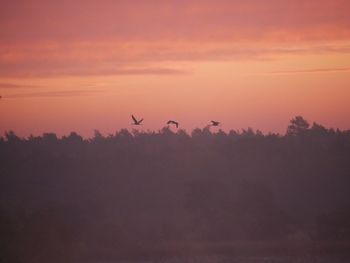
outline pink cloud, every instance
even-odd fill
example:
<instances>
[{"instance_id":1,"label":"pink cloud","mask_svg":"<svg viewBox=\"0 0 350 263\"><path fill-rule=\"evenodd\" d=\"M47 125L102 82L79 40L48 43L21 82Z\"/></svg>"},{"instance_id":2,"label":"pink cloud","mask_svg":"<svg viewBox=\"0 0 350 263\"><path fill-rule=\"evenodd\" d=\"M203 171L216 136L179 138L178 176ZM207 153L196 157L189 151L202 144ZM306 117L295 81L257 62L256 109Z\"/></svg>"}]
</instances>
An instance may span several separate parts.
<instances>
[{"instance_id":1,"label":"pink cloud","mask_svg":"<svg viewBox=\"0 0 350 263\"><path fill-rule=\"evenodd\" d=\"M232 0L168 0L133 1L111 0L99 1L95 0L59 1L29 0L11 0L2 4L0 12L0 76L80 75L129 74L179 74L186 73L188 69L164 67L163 62L175 61L249 59L270 59L279 54L334 52L350 52L350 2L346 0L320 0L316 1L296 0L248 0L244 1Z\"/></svg>"},{"instance_id":2,"label":"pink cloud","mask_svg":"<svg viewBox=\"0 0 350 263\"><path fill-rule=\"evenodd\" d=\"M244 60L274 59L282 55L336 53L350 53L350 43L336 44L338 43L310 44L291 46L286 43L260 42L233 43L229 41L223 42L196 42L190 41L174 42L170 41L156 42L148 42L140 41L128 42L109 40L111 41L89 42L44 43L39 43L31 45L12 45L0 50L0 77L12 77L69 76L76 75L81 76L92 75L176 75L190 73L191 69L180 67L176 62L201 61Z\"/></svg>"},{"instance_id":3,"label":"pink cloud","mask_svg":"<svg viewBox=\"0 0 350 263\"><path fill-rule=\"evenodd\" d=\"M130 39L155 39L164 38L168 39L187 38L227 38L259 36L268 32L289 30L301 32L305 29L311 29L328 28L321 37L329 37L330 29L334 35L337 31L347 30L347 35L350 22L349 14L350 8L350 2L346 0L321 0L315 1L297 0L293 1L285 0L248 0L244 1L228 0L211 1L207 0L134 1L110 0L101 1L93 0L82 0L74 1L14 0L3 3L0 13L0 38L4 41L35 40L90 39L116 37ZM302 35L303 38L314 37L309 31L307 35Z\"/></svg>"}]
</instances>

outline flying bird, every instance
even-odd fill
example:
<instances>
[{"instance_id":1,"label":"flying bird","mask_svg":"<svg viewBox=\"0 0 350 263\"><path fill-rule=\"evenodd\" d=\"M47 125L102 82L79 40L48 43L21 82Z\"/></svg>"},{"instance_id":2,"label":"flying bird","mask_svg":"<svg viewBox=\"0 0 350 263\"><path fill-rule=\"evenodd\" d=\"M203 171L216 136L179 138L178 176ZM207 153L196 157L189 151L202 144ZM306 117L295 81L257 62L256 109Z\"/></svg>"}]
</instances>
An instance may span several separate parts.
<instances>
[{"instance_id":1,"label":"flying bird","mask_svg":"<svg viewBox=\"0 0 350 263\"><path fill-rule=\"evenodd\" d=\"M132 119L133 119L134 123L131 124L134 125L141 125L141 123L143 120L144 119L139 120L138 121L134 115L131 115Z\"/></svg>"},{"instance_id":2,"label":"flying bird","mask_svg":"<svg viewBox=\"0 0 350 263\"><path fill-rule=\"evenodd\" d=\"M211 124L212 122L211 126L219 126L220 124L221 123L217 121L213 121L212 119Z\"/></svg>"},{"instance_id":3,"label":"flying bird","mask_svg":"<svg viewBox=\"0 0 350 263\"><path fill-rule=\"evenodd\" d=\"M179 125L179 123L173 120L169 120L167 123L168 125L173 124L176 126L177 129Z\"/></svg>"}]
</instances>

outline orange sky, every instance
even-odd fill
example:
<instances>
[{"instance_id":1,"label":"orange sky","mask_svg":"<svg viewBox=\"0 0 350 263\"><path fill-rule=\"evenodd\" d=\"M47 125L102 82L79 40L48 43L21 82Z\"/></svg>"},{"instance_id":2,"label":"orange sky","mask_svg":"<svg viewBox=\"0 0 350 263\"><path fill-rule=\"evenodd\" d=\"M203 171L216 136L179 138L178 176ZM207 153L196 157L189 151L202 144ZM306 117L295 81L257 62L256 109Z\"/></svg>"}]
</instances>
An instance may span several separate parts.
<instances>
[{"instance_id":1,"label":"orange sky","mask_svg":"<svg viewBox=\"0 0 350 263\"><path fill-rule=\"evenodd\" d=\"M142 1L98 0L56 1L30 0L22 1L13 0L2 2L0 13L0 126L0 135L10 129L23 136L52 132L62 135L74 130L89 137L96 128L106 135L124 127L130 128L130 114L145 118L143 129L159 130L169 118L178 120L183 128L190 130L195 127L203 127L212 119L221 121L223 130L252 127L264 131L284 132L289 121L294 115L303 115L306 119L320 123L328 127L350 128L350 0L291 1L283 0L248 0L244 1L226 0L166 0Z\"/></svg>"}]
</instances>

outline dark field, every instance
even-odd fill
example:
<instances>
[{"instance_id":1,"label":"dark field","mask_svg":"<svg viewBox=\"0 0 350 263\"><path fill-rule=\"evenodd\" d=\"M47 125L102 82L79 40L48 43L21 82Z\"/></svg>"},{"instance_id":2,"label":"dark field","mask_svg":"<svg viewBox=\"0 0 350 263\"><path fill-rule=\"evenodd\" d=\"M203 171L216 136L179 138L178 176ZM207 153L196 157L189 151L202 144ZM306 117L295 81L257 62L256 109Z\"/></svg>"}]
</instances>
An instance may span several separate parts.
<instances>
[{"instance_id":1,"label":"dark field","mask_svg":"<svg viewBox=\"0 0 350 263\"><path fill-rule=\"evenodd\" d=\"M349 248L349 244L343 243L319 243L314 242L309 244L294 243L288 242L273 243L265 242L245 242L244 241L231 244L190 244L179 246L158 247L158 249L149 249L137 254L131 254L123 259L107 259L103 260L90 258L80 262L103 263L112 263L117 262L132 263L178 263L182 262L187 263L207 263L211 262L218 263L288 263L344 263L350 261Z\"/></svg>"},{"instance_id":2,"label":"dark field","mask_svg":"<svg viewBox=\"0 0 350 263\"><path fill-rule=\"evenodd\" d=\"M54 133L23 139L10 132L0 139L0 262L22 263L63 262L234 262L242 263L247 262L350 262L350 132L330 129L317 124L310 126L301 118L295 118L288 128L286 135L264 134L251 130L225 132L196 129L189 135L181 130L175 133L166 128L158 132L144 132L122 130L105 138L97 131L93 139L83 139L76 132L59 139Z\"/></svg>"}]
</instances>

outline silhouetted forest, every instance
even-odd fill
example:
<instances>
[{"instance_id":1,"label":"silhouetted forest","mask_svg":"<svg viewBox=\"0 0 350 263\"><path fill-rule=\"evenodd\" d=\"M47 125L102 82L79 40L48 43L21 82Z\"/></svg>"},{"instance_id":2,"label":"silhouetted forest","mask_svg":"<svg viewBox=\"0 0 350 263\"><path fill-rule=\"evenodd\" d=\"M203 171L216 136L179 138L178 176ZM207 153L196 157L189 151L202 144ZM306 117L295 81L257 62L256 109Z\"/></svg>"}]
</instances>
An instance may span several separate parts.
<instances>
[{"instance_id":1,"label":"silhouetted forest","mask_svg":"<svg viewBox=\"0 0 350 263\"><path fill-rule=\"evenodd\" d=\"M112 135L104 136L96 130L92 139L85 139L75 133L59 138L54 133L46 133L39 137L20 138L13 132L7 132L0 140L0 262L62 262L98 258L111 259L153 253L186 253L186 251L224 247L234 248L237 243L298 244L306 247L321 243L350 244L350 131L328 129L317 123L310 124L300 116L291 120L285 135L265 134L251 129L226 132L209 128L195 129L190 135L183 130L174 131L166 127L158 132L145 132L121 130Z\"/></svg>"}]
</instances>

